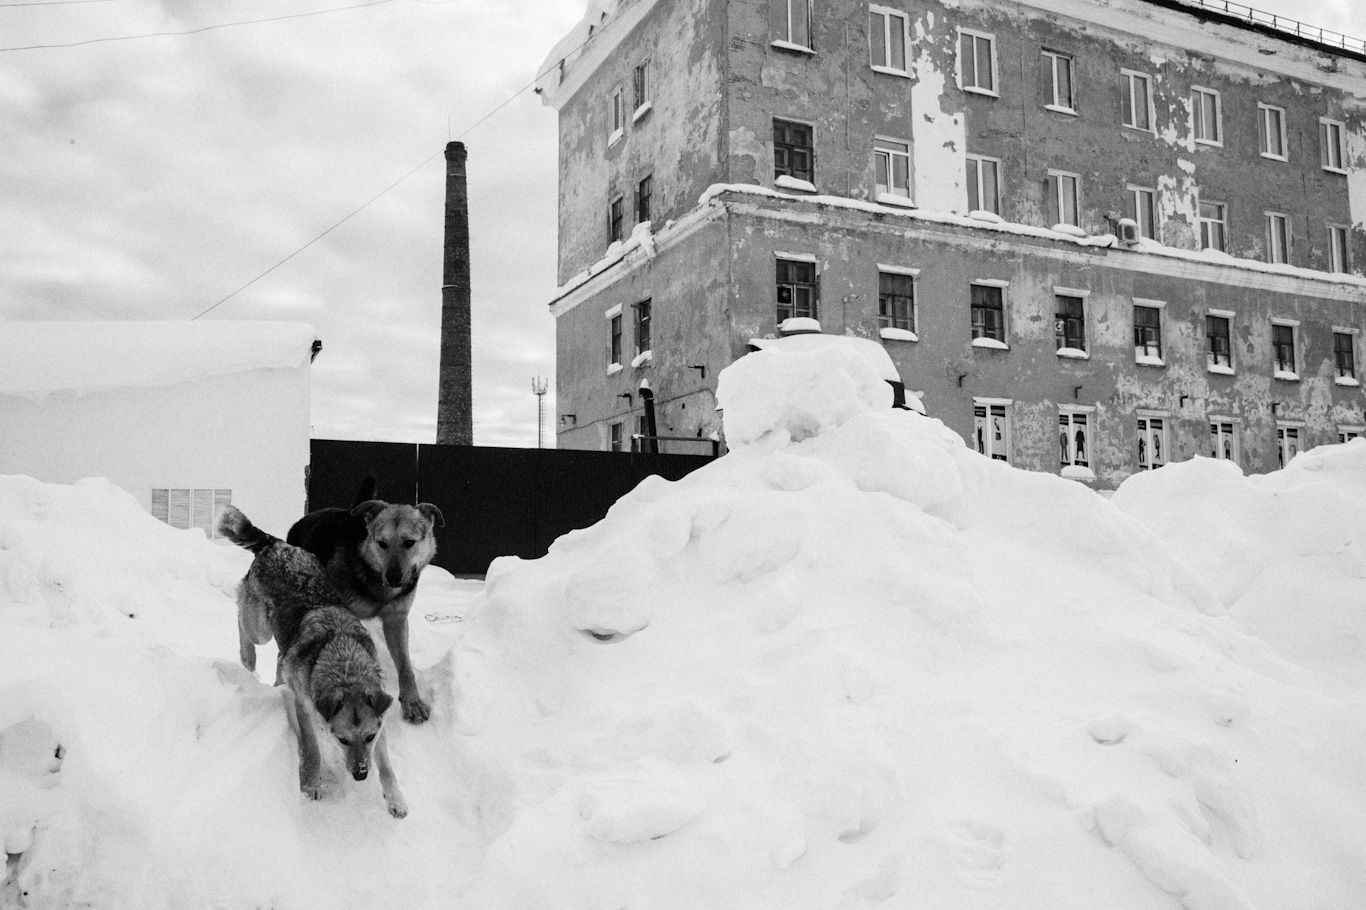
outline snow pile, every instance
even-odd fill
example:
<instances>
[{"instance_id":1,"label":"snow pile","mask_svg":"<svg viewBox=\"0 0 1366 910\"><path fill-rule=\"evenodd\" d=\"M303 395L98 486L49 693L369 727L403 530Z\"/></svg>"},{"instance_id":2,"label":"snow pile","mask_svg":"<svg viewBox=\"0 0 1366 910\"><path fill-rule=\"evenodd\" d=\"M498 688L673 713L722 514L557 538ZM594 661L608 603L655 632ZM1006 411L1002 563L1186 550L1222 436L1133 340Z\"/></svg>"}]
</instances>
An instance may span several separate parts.
<instances>
[{"instance_id":1,"label":"snow pile","mask_svg":"<svg viewBox=\"0 0 1366 910\"><path fill-rule=\"evenodd\" d=\"M133 619L95 606L62 625L0 585L0 834L16 857L5 886L36 906L97 906L594 908L1082 908L1229 910L1366 906L1366 731L1360 650L1320 667L1300 647L1352 634L1366 598L1300 613L1302 628L1287 629L1301 597L1351 589L1357 567L1364 443L1310 452L1277 477L1248 481L1198 461L1135 479L1109 502L1077 484L980 458L937 421L875 403L866 362L836 348L799 355L747 355L724 375L728 456L676 483L647 479L594 527L562 537L540 561L498 560L463 623L428 623L455 591L437 574L413 617L414 655L436 710L428 725L391 724L393 761L412 812L403 822L387 818L375 782L341 781L333 798L305 804L297 792L295 749L277 693L236 667L232 601L222 592L218 567L242 557L200 540L172 541L113 493L84 519L101 541L89 549L66 546L75 512L26 506L30 481L0 478L0 579L7 579L15 548L31 547L30 561L142 589L151 612ZM157 645L172 602L201 621L203 647ZM1278 565L1308 585L1288 593Z\"/></svg>"}]
</instances>

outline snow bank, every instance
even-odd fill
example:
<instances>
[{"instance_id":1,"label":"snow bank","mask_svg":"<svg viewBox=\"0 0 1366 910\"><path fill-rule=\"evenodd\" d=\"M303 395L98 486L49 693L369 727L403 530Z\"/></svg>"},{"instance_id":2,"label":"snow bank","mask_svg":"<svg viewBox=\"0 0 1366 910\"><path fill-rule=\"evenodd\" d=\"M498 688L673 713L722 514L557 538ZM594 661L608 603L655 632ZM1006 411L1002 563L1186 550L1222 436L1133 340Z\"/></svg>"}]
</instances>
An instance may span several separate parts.
<instances>
[{"instance_id":1,"label":"snow bank","mask_svg":"<svg viewBox=\"0 0 1366 910\"><path fill-rule=\"evenodd\" d=\"M561 537L542 560L498 559L463 623L427 623L456 592L438 575L413 623L415 659L436 711L426 726L394 725L391 752L412 813L399 823L385 815L376 784L342 781L332 799L305 804L297 792L294 749L277 693L236 667L232 606L219 577L242 558L189 535L172 540L103 491L0 479L0 579L26 546L28 562L143 592L150 614L132 619L92 598L79 621L52 624L51 586L23 601L0 586L0 829L16 859L5 888L26 890L31 906L93 906L597 908L1085 908L1222 910L1366 906L1366 721L1358 688L1363 658L1342 653L1332 673L1299 652L1299 636L1343 634L1351 608L1305 611L1295 631L1250 609L1288 601L1281 578L1258 572L1231 598L1238 547L1293 563L1292 550L1345 592L1353 584L1364 443L1306 453L1282 474L1252 482L1197 461L1133 480L1111 502L1068 480L1021 472L977 455L937 421L873 402L867 363L835 348L801 355L747 355L722 375L729 455L676 483L648 478L593 527ZM32 503L102 499L86 520L97 540L76 550L63 542L80 510ZM202 631L201 643L159 644L175 604ZM1190 499L1208 488L1208 510Z\"/></svg>"}]
</instances>

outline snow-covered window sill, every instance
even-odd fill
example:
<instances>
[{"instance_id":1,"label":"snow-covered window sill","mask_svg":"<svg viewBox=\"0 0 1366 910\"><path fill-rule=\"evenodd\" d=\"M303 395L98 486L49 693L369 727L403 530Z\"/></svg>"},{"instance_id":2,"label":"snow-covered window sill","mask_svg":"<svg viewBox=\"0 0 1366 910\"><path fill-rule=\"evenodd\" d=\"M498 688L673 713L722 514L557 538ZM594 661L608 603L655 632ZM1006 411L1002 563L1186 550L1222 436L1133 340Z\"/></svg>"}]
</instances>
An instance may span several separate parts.
<instances>
[{"instance_id":1,"label":"snow-covered window sill","mask_svg":"<svg viewBox=\"0 0 1366 910\"><path fill-rule=\"evenodd\" d=\"M1348 376L1337 376L1335 379L1335 384L1342 386L1359 387L1360 383L1356 378Z\"/></svg>"},{"instance_id":2,"label":"snow-covered window sill","mask_svg":"<svg viewBox=\"0 0 1366 910\"><path fill-rule=\"evenodd\" d=\"M610 147L614 145L624 137L624 129L618 129L611 133L609 137L608 146Z\"/></svg>"},{"instance_id":3,"label":"snow-covered window sill","mask_svg":"<svg viewBox=\"0 0 1366 910\"><path fill-rule=\"evenodd\" d=\"M976 209L968 212L968 218L975 220L995 224L1000 224L1004 222L1003 218L997 214L988 210Z\"/></svg>"},{"instance_id":4,"label":"snow-covered window sill","mask_svg":"<svg viewBox=\"0 0 1366 910\"><path fill-rule=\"evenodd\" d=\"M816 193L816 188L811 182L792 177L788 175L779 175L775 180L775 186L782 188L791 189L813 193Z\"/></svg>"},{"instance_id":5,"label":"snow-covered window sill","mask_svg":"<svg viewBox=\"0 0 1366 910\"><path fill-rule=\"evenodd\" d=\"M1291 371L1279 370L1275 370L1273 375L1275 379L1287 381L1299 381L1300 379L1298 373Z\"/></svg>"},{"instance_id":6,"label":"snow-covered window sill","mask_svg":"<svg viewBox=\"0 0 1366 910\"><path fill-rule=\"evenodd\" d=\"M1285 162L1289 161L1287 156L1272 154L1273 153L1261 152L1260 157L1276 161Z\"/></svg>"},{"instance_id":7,"label":"snow-covered window sill","mask_svg":"<svg viewBox=\"0 0 1366 910\"><path fill-rule=\"evenodd\" d=\"M1345 175L1349 172L1344 169L1325 165L1322 168L1323 171Z\"/></svg>"},{"instance_id":8,"label":"snow-covered window sill","mask_svg":"<svg viewBox=\"0 0 1366 910\"><path fill-rule=\"evenodd\" d=\"M652 362L652 350L645 350L636 355L631 362L632 368L638 368L645 364Z\"/></svg>"},{"instance_id":9,"label":"snow-covered window sill","mask_svg":"<svg viewBox=\"0 0 1366 910\"><path fill-rule=\"evenodd\" d=\"M1008 344L996 339L984 337L973 338L971 343L973 347L990 349L995 350L1009 350Z\"/></svg>"},{"instance_id":10,"label":"snow-covered window sill","mask_svg":"<svg viewBox=\"0 0 1366 910\"><path fill-rule=\"evenodd\" d=\"M1075 116L1077 115L1077 111L1074 109L1057 105L1047 104L1044 109L1054 112Z\"/></svg>"},{"instance_id":11,"label":"snow-covered window sill","mask_svg":"<svg viewBox=\"0 0 1366 910\"><path fill-rule=\"evenodd\" d=\"M969 93L978 94L999 99L1000 96L997 92L979 87L971 86L963 86L962 90Z\"/></svg>"},{"instance_id":12,"label":"snow-covered window sill","mask_svg":"<svg viewBox=\"0 0 1366 910\"><path fill-rule=\"evenodd\" d=\"M623 368L622 363L612 363L607 368L607 374L610 375L620 372Z\"/></svg>"},{"instance_id":13,"label":"snow-covered window sill","mask_svg":"<svg viewBox=\"0 0 1366 910\"><path fill-rule=\"evenodd\" d=\"M1235 369L1229 365L1219 364L1211 364L1207 363L1207 372L1222 375L1235 375Z\"/></svg>"},{"instance_id":14,"label":"snow-covered window sill","mask_svg":"<svg viewBox=\"0 0 1366 910\"><path fill-rule=\"evenodd\" d=\"M634 111L632 118L633 123L640 120L652 110L652 102L647 101Z\"/></svg>"},{"instance_id":15,"label":"snow-covered window sill","mask_svg":"<svg viewBox=\"0 0 1366 910\"><path fill-rule=\"evenodd\" d=\"M914 342L918 342L918 336L913 332L906 329L891 327L880 327L879 332L881 338L885 340L890 340Z\"/></svg>"},{"instance_id":16,"label":"snow-covered window sill","mask_svg":"<svg viewBox=\"0 0 1366 910\"><path fill-rule=\"evenodd\" d=\"M776 40L771 43L771 47L776 49L809 55L814 55L814 50L809 47L782 40Z\"/></svg>"},{"instance_id":17,"label":"snow-covered window sill","mask_svg":"<svg viewBox=\"0 0 1366 910\"><path fill-rule=\"evenodd\" d=\"M1052 225L1052 231L1074 237L1083 238L1088 236L1086 231L1077 225L1062 223Z\"/></svg>"},{"instance_id":18,"label":"snow-covered window sill","mask_svg":"<svg viewBox=\"0 0 1366 910\"><path fill-rule=\"evenodd\" d=\"M875 200L880 204L909 208L917 208L916 203L908 197L899 194L887 193L879 193Z\"/></svg>"},{"instance_id":19,"label":"snow-covered window sill","mask_svg":"<svg viewBox=\"0 0 1366 910\"><path fill-rule=\"evenodd\" d=\"M889 67L876 65L871 65L871 68L874 72L906 78L910 78L909 72Z\"/></svg>"},{"instance_id":20,"label":"snow-covered window sill","mask_svg":"<svg viewBox=\"0 0 1366 910\"><path fill-rule=\"evenodd\" d=\"M1089 353L1083 350L1069 347L1065 347L1056 349L1057 356L1072 359L1081 359L1090 360Z\"/></svg>"},{"instance_id":21,"label":"snow-covered window sill","mask_svg":"<svg viewBox=\"0 0 1366 910\"><path fill-rule=\"evenodd\" d=\"M1135 363L1141 365L1159 367L1164 367L1165 363L1162 358L1149 355L1140 355L1135 356Z\"/></svg>"},{"instance_id":22,"label":"snow-covered window sill","mask_svg":"<svg viewBox=\"0 0 1366 910\"><path fill-rule=\"evenodd\" d=\"M1071 479L1088 482L1096 480L1096 476L1092 470L1087 467L1072 465L1066 465L1061 468L1060 476L1067 479Z\"/></svg>"}]
</instances>

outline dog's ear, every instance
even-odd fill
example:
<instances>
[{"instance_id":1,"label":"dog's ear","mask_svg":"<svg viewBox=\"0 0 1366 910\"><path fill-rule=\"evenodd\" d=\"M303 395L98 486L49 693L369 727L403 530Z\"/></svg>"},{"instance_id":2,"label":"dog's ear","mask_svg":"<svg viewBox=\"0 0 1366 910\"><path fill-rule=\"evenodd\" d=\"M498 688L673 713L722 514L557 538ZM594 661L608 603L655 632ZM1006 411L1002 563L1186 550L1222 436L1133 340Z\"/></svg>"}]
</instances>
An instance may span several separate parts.
<instances>
[{"instance_id":1,"label":"dog's ear","mask_svg":"<svg viewBox=\"0 0 1366 910\"><path fill-rule=\"evenodd\" d=\"M382 715L392 703L393 699L389 694L380 689L376 689L366 693L366 701L374 712L378 715Z\"/></svg>"},{"instance_id":2,"label":"dog's ear","mask_svg":"<svg viewBox=\"0 0 1366 910\"><path fill-rule=\"evenodd\" d=\"M441 527L445 525L444 517L439 508L432 504L428 503L419 503L415 508L437 527Z\"/></svg>"},{"instance_id":3,"label":"dog's ear","mask_svg":"<svg viewBox=\"0 0 1366 910\"><path fill-rule=\"evenodd\" d=\"M343 701L342 694L336 690L327 690L314 700L315 707L324 720L330 722L341 709Z\"/></svg>"},{"instance_id":4,"label":"dog's ear","mask_svg":"<svg viewBox=\"0 0 1366 910\"><path fill-rule=\"evenodd\" d=\"M360 503L351 510L351 516L363 517L368 526L379 513L386 508L388 504L381 500L373 499Z\"/></svg>"}]
</instances>

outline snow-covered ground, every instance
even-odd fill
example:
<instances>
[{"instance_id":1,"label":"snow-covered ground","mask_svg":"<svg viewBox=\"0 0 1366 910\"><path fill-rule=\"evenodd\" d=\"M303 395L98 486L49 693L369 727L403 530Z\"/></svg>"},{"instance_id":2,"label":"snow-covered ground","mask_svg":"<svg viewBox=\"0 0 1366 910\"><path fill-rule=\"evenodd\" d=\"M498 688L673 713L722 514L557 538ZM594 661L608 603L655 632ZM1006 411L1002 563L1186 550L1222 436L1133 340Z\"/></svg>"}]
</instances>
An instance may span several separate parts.
<instances>
[{"instance_id":1,"label":"snow-covered ground","mask_svg":"<svg viewBox=\"0 0 1366 910\"><path fill-rule=\"evenodd\" d=\"M806 354L756 352L721 376L731 454L676 483L649 478L594 527L564 536L540 561L497 560L484 587L429 569L413 617L413 653L435 714L420 728L391 719L391 756L412 813L402 821L386 815L377 783L338 776L329 798L308 803L298 794L295 746L266 653L261 682L237 665L233 589L248 556L154 521L126 494L98 480L65 487L0 477L0 836L10 857L0 904L37 907L236 908L461 907L497 910L944 908L948 910L1345 910L1366 904L1366 441L1308 451L1274 476L1243 477L1230 465L1198 459L1131 479L1108 501L1073 481L1023 472L976 455L936 420L887 409L888 387L861 359L836 349Z\"/></svg>"}]
</instances>

